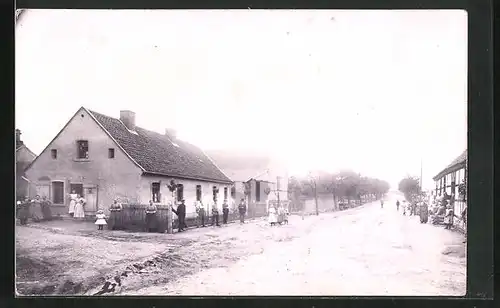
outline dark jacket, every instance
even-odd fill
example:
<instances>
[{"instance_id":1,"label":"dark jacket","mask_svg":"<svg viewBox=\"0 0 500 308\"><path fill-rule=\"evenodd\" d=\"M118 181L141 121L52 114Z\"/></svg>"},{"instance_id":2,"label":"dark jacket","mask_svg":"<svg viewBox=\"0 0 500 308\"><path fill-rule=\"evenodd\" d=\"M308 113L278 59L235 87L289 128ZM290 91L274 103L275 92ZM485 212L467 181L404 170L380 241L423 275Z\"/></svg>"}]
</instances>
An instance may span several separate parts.
<instances>
[{"instance_id":1,"label":"dark jacket","mask_svg":"<svg viewBox=\"0 0 500 308\"><path fill-rule=\"evenodd\" d=\"M247 209L245 204L239 204L238 209L240 214L245 214Z\"/></svg>"},{"instance_id":2,"label":"dark jacket","mask_svg":"<svg viewBox=\"0 0 500 308\"><path fill-rule=\"evenodd\" d=\"M185 204L182 204L178 205L177 209L173 209L172 207L172 211L179 217L180 217L184 218L186 214L186 209Z\"/></svg>"}]
</instances>

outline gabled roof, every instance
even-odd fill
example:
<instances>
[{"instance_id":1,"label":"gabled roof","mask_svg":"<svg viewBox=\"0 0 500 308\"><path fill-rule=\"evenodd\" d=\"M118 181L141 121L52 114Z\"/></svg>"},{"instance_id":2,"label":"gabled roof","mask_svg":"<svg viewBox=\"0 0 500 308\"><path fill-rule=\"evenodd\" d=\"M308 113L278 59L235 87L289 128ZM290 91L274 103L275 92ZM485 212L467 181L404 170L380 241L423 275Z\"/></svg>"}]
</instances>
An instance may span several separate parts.
<instances>
[{"instance_id":1,"label":"gabled roof","mask_svg":"<svg viewBox=\"0 0 500 308\"><path fill-rule=\"evenodd\" d=\"M445 168L434 177L433 176L433 180L436 180L450 173L460 169L464 167L466 165L467 159L467 150L465 150L461 155L456 158Z\"/></svg>"},{"instance_id":2,"label":"gabled roof","mask_svg":"<svg viewBox=\"0 0 500 308\"><path fill-rule=\"evenodd\" d=\"M187 142L178 139L172 140L169 136L144 129L140 127L135 128L135 133L130 132L126 127L121 120L89 110L87 110L103 128L144 171L146 173L182 178L192 179L225 183L233 183L211 160L202 150Z\"/></svg>"}]
</instances>

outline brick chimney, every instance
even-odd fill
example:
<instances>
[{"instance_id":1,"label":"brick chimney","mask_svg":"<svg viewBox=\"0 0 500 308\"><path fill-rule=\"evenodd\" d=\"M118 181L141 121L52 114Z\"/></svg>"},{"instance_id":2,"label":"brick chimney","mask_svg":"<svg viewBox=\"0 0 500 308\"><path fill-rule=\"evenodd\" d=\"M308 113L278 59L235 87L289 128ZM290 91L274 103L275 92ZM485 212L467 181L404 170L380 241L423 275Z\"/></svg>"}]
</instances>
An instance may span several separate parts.
<instances>
[{"instance_id":1,"label":"brick chimney","mask_svg":"<svg viewBox=\"0 0 500 308\"><path fill-rule=\"evenodd\" d=\"M176 139L177 137L177 133L175 129L170 128L166 128L165 131L165 135L171 138L172 139Z\"/></svg>"},{"instance_id":2,"label":"brick chimney","mask_svg":"<svg viewBox=\"0 0 500 308\"><path fill-rule=\"evenodd\" d=\"M127 128L132 131L135 131L135 126L136 128L135 121L135 112L127 110L121 110L120 113L120 119Z\"/></svg>"},{"instance_id":3,"label":"brick chimney","mask_svg":"<svg viewBox=\"0 0 500 308\"><path fill-rule=\"evenodd\" d=\"M16 148L17 148L22 145L23 145L23 141L21 139L21 131L18 129L15 130L16 144Z\"/></svg>"}]
</instances>

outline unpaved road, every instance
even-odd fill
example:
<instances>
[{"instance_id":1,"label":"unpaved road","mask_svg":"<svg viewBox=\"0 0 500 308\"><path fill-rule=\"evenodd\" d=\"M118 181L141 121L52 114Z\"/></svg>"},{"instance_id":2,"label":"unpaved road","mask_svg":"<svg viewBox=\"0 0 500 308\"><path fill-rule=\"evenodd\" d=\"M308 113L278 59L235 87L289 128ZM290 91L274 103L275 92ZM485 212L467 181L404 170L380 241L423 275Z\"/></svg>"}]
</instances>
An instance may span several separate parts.
<instances>
[{"instance_id":1,"label":"unpaved road","mask_svg":"<svg viewBox=\"0 0 500 308\"><path fill-rule=\"evenodd\" d=\"M255 255L249 249L247 257L225 267L209 268L167 283L122 292L121 294L138 295L327 295L393 295L397 296L464 295L466 287L466 269L465 248L462 235L428 224L420 224L417 217L402 216L395 208L395 200L388 200L383 210L378 202L340 213L322 214L318 217L308 217L303 221L298 217L292 217L290 226L272 228L262 222L245 225L234 229L234 237L239 237L243 233L254 233L253 238L259 238L264 231L272 241L266 244L255 242L244 246L262 251ZM215 245L213 249L225 249ZM300 236L292 237L300 231ZM284 234L290 233L288 240Z\"/></svg>"}]
</instances>

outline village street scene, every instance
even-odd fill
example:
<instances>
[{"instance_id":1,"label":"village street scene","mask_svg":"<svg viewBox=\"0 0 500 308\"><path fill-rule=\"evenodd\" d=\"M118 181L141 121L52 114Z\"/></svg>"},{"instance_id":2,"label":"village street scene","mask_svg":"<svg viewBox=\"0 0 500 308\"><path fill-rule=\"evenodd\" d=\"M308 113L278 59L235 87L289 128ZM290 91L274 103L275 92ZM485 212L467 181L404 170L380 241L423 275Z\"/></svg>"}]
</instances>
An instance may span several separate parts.
<instances>
[{"instance_id":1,"label":"village street scene","mask_svg":"<svg viewBox=\"0 0 500 308\"><path fill-rule=\"evenodd\" d=\"M17 10L16 15L16 149L15 258L17 296L123 296L135 295L234 296L271 296L304 295L333 296L463 296L466 290L467 220L467 186L466 67L467 48L463 45L464 15L449 12L231 11L139 11ZM339 45L326 44L323 34L332 35ZM415 28L413 23L423 18L431 25ZM446 111L454 120L443 122L440 114Z\"/></svg>"}]
</instances>

